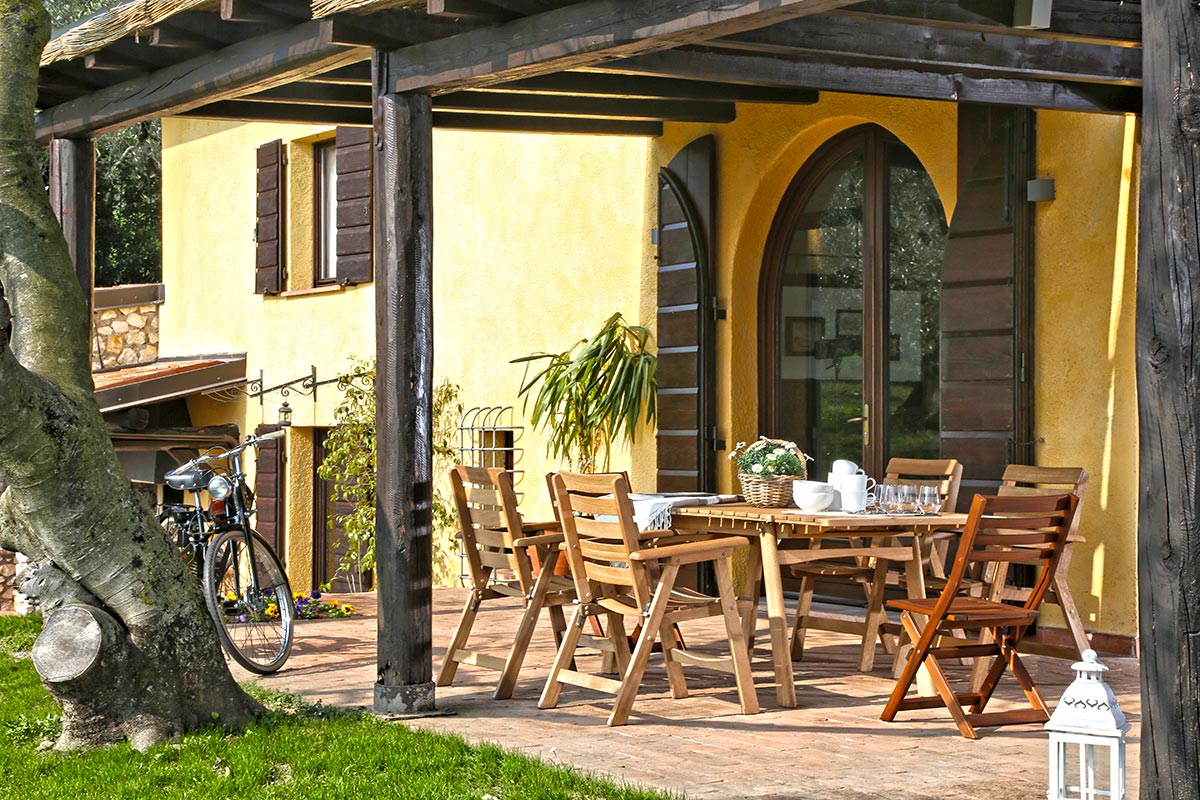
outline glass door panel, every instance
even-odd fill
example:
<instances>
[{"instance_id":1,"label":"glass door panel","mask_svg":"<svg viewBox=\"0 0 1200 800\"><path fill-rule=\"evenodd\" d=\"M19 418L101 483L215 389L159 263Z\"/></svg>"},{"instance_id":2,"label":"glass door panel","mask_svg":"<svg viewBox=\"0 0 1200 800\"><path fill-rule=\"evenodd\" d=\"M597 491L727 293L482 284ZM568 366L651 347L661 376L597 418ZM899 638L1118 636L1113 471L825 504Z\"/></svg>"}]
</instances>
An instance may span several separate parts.
<instances>
[{"instance_id":1,"label":"glass door panel","mask_svg":"<svg viewBox=\"0 0 1200 800\"><path fill-rule=\"evenodd\" d=\"M928 174L913 153L897 142L886 143L887 196L887 243L886 276L888 304L884 367L888 416L885 423L885 460L892 457L939 458L940 452L939 364L941 272L948 230L938 194Z\"/></svg>"},{"instance_id":2,"label":"glass door panel","mask_svg":"<svg viewBox=\"0 0 1200 800\"><path fill-rule=\"evenodd\" d=\"M856 149L835 162L818 182L790 227L778 284L775 335L773 434L796 441L815 458L811 474L822 477L835 458L861 459L863 451L862 424L851 420L862 415L864 397L863 320L865 162L863 150Z\"/></svg>"}]
</instances>

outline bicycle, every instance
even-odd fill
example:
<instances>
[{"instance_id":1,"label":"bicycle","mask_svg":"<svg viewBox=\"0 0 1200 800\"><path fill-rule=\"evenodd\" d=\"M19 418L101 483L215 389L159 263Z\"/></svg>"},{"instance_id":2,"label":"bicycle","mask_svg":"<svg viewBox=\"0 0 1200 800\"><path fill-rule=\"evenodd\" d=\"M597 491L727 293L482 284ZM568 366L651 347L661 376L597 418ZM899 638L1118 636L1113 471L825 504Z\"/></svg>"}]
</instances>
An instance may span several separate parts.
<instances>
[{"instance_id":1,"label":"bicycle","mask_svg":"<svg viewBox=\"0 0 1200 800\"><path fill-rule=\"evenodd\" d=\"M281 668L292 651L295 616L292 592L285 572L269 544L249 526L253 508L253 493L247 488L240 455L247 449L264 441L283 439L284 429L261 436L251 436L234 448L215 448L166 474L165 483L172 488L195 493L196 504L163 504L158 519L173 535L193 574L200 580L208 612L214 621L221 645L238 664L257 674L269 674ZM209 508L203 506L203 493L209 496Z\"/></svg>"}]
</instances>

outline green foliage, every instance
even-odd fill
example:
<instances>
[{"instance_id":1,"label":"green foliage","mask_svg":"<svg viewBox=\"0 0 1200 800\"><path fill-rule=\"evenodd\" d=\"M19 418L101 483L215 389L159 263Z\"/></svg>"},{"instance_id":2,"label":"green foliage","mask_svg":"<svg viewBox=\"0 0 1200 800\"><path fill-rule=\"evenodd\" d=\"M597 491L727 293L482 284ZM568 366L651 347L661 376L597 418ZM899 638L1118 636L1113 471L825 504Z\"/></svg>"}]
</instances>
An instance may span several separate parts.
<instances>
[{"instance_id":1,"label":"green foliage","mask_svg":"<svg viewBox=\"0 0 1200 800\"><path fill-rule=\"evenodd\" d=\"M6 654L11 655L26 654L31 651L42 626L42 617L38 615L0 617L0 655Z\"/></svg>"},{"instance_id":2,"label":"green foliage","mask_svg":"<svg viewBox=\"0 0 1200 800\"><path fill-rule=\"evenodd\" d=\"M566 351L557 354L537 353L512 361L526 364L526 378L520 391L528 411L530 395L534 394L531 423L549 432L548 452L553 457L564 459L575 469L582 472L607 471L614 440L633 442L642 419L652 425L656 418L656 356L646 350L650 335L646 328L627 324L618 312L610 317L594 337L582 340ZM530 379L529 368L535 362L545 362L545 366Z\"/></svg>"},{"instance_id":3,"label":"green foliage","mask_svg":"<svg viewBox=\"0 0 1200 800\"><path fill-rule=\"evenodd\" d=\"M332 516L333 521L342 527L347 547L337 569L353 581L363 571L373 569L375 564L376 444L374 380L376 376L374 360L355 360L351 373L340 377L345 396L335 411L336 426L325 439L325 460L317 470L320 477L331 483L334 496L353 504L353 510L348 514ZM462 413L462 405L458 401L460 387L448 381L435 386L433 401L433 454L435 482L432 506L434 530L434 580L439 583L457 572L454 556L453 533L457 515L450 494L442 479L456 458L453 436Z\"/></svg>"},{"instance_id":4,"label":"green foliage","mask_svg":"<svg viewBox=\"0 0 1200 800\"><path fill-rule=\"evenodd\" d=\"M805 454L792 442L761 437L747 447L745 442L740 442L728 458L735 461L739 473L765 477L776 476L797 476L803 479L807 477L807 462L813 458Z\"/></svg>"},{"instance_id":5,"label":"green foliage","mask_svg":"<svg viewBox=\"0 0 1200 800\"><path fill-rule=\"evenodd\" d=\"M406 800L479 800L487 795L524 800L665 800L667 795L595 778L488 745L472 746L459 737L416 730L363 713L309 704L295 696L246 684L247 691L270 710L265 716L242 731L231 731L217 724L140 755L125 744L84 753L38 752L39 743L54 732L59 711L28 660L16 661L0 653L0 783L7 797L48 800L78 795L118 799L173 798L283 800L287 798L330 798L402 797Z\"/></svg>"},{"instance_id":6,"label":"green foliage","mask_svg":"<svg viewBox=\"0 0 1200 800\"><path fill-rule=\"evenodd\" d=\"M161 277L161 125L157 119L131 125L96 138L96 184L95 279L97 287L159 281ZM70 24L111 5L111 0L42 0L55 28ZM48 159L43 167L48 172Z\"/></svg>"}]
</instances>

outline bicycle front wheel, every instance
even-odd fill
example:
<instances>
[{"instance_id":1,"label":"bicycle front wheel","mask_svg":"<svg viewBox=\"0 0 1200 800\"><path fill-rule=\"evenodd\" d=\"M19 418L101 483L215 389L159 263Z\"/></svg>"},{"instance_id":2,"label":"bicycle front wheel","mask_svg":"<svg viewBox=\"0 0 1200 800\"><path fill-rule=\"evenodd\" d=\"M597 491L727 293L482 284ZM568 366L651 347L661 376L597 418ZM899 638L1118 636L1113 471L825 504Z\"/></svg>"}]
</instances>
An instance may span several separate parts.
<instances>
[{"instance_id":1,"label":"bicycle front wheel","mask_svg":"<svg viewBox=\"0 0 1200 800\"><path fill-rule=\"evenodd\" d=\"M236 662L252 672L266 674L277 671L287 660L292 646L295 615L292 593L284 571L268 543L252 531L253 542L248 543L246 532L231 529L213 537L206 552L202 585L208 609L215 621L218 635L223 647Z\"/></svg>"}]
</instances>

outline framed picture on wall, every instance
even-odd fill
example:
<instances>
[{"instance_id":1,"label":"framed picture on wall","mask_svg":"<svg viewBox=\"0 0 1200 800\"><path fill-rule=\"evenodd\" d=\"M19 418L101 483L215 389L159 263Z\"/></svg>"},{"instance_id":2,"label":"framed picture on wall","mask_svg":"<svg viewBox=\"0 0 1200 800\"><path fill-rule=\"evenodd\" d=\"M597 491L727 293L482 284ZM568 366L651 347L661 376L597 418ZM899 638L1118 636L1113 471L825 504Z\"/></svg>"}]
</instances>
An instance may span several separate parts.
<instances>
[{"instance_id":1,"label":"framed picture on wall","mask_svg":"<svg viewBox=\"0 0 1200 800\"><path fill-rule=\"evenodd\" d=\"M815 356L818 341L825 337L825 319L821 317L796 316L785 318L785 334L784 351L786 356Z\"/></svg>"},{"instance_id":2,"label":"framed picture on wall","mask_svg":"<svg viewBox=\"0 0 1200 800\"><path fill-rule=\"evenodd\" d=\"M836 336L841 337L861 337L863 333L863 313L861 309L838 309L836 313Z\"/></svg>"}]
</instances>

